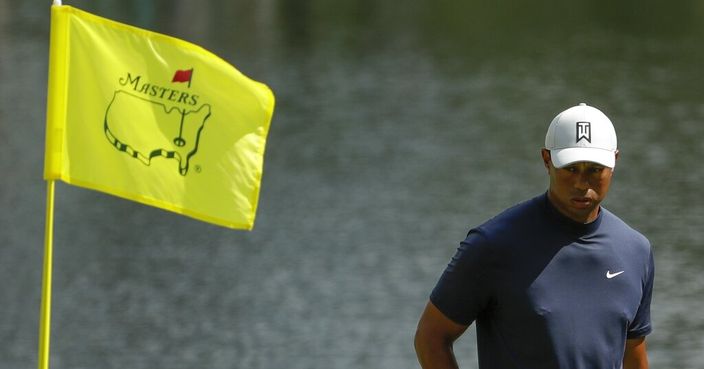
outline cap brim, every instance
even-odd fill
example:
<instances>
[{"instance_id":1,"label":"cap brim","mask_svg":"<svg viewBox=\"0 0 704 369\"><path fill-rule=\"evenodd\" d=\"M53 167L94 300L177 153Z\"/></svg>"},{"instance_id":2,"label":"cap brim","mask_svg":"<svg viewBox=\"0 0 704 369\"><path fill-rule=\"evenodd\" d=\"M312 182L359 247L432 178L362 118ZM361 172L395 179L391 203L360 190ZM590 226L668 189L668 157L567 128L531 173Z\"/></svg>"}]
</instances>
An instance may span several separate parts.
<instances>
[{"instance_id":1,"label":"cap brim","mask_svg":"<svg viewBox=\"0 0 704 369\"><path fill-rule=\"evenodd\" d=\"M615 165L615 152L613 151L595 148L584 148L578 147L576 148L554 149L550 151L552 163L557 169L578 162L593 162L613 169Z\"/></svg>"}]
</instances>

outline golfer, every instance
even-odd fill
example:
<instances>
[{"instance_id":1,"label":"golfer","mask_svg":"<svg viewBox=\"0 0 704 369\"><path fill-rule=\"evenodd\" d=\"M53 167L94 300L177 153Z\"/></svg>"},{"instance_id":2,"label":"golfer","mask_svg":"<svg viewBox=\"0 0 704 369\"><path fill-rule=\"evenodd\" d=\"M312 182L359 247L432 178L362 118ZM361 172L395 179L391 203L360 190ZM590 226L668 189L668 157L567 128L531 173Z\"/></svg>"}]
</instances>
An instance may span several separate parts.
<instances>
[{"instance_id":1,"label":"golfer","mask_svg":"<svg viewBox=\"0 0 704 369\"><path fill-rule=\"evenodd\" d=\"M516 205L476 228L471 229L435 286L419 322L415 338L415 349L423 369L458 368L453 352L453 343L472 323L476 321L479 369L648 369L645 337L651 332L650 307L654 275L654 262L649 240L600 205L608 193L618 155L616 134L610 119L596 108L581 103L564 111L554 118L547 131L542 159L549 178L549 185L546 193Z\"/></svg>"}]
</instances>

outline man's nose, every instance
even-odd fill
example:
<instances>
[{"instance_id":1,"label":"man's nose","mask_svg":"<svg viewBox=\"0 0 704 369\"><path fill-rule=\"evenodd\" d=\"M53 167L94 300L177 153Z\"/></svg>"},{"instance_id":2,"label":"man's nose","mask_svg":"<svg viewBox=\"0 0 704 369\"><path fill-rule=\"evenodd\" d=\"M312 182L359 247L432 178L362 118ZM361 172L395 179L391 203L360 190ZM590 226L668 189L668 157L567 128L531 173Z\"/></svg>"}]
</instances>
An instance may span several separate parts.
<instances>
[{"instance_id":1,"label":"man's nose","mask_svg":"<svg viewBox=\"0 0 704 369\"><path fill-rule=\"evenodd\" d=\"M580 190L585 191L589 189L589 180L588 173L585 171L580 171L577 175L575 181L575 188L576 188Z\"/></svg>"}]
</instances>

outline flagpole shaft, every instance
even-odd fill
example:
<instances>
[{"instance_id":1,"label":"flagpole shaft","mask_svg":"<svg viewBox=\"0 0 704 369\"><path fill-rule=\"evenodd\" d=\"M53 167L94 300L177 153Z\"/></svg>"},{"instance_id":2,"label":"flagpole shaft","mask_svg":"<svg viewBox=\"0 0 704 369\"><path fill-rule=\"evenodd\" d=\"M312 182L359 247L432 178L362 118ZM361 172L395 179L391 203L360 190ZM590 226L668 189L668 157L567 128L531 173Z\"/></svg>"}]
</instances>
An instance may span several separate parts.
<instances>
[{"instance_id":1,"label":"flagpole shaft","mask_svg":"<svg viewBox=\"0 0 704 369\"><path fill-rule=\"evenodd\" d=\"M55 182L53 179L47 182L46 214L45 227L45 237L41 304L39 342L38 369L49 369L49 356L50 352L49 348L50 338L51 312L52 269L53 260L53 222L54 204Z\"/></svg>"}]
</instances>

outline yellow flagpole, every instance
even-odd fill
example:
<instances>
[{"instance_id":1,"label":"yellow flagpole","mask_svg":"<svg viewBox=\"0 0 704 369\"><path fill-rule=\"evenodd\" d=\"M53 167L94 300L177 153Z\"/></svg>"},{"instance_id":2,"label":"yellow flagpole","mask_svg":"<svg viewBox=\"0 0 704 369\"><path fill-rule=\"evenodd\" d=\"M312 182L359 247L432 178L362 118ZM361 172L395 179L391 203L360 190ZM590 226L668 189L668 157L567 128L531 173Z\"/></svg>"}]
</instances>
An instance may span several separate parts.
<instances>
[{"instance_id":1,"label":"yellow flagpole","mask_svg":"<svg viewBox=\"0 0 704 369\"><path fill-rule=\"evenodd\" d=\"M53 220L54 204L55 180L48 180L47 185L45 236L42 290L40 321L39 343L38 366L39 369L49 369L49 351L51 316L51 302L53 251Z\"/></svg>"},{"instance_id":2,"label":"yellow flagpole","mask_svg":"<svg viewBox=\"0 0 704 369\"><path fill-rule=\"evenodd\" d=\"M53 259L53 232L54 210L55 179L47 179L47 185L45 227L44 258L43 263L42 291L41 298L39 337L38 352L38 369L49 369L50 349L51 319L52 279ZM53 0L52 6L62 6L61 0ZM54 133L47 132L47 136Z\"/></svg>"}]
</instances>

